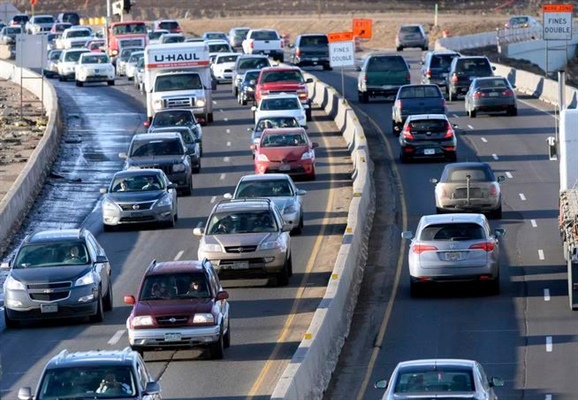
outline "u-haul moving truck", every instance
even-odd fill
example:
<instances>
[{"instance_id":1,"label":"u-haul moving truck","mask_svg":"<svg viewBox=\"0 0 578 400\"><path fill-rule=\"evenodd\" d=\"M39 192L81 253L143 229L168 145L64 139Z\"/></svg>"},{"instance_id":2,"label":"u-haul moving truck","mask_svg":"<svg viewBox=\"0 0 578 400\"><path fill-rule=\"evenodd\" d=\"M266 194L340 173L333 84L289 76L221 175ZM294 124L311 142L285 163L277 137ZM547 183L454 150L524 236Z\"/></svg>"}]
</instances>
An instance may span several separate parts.
<instances>
[{"instance_id":1,"label":"u-haul moving truck","mask_svg":"<svg viewBox=\"0 0 578 400\"><path fill-rule=\"evenodd\" d=\"M147 114L150 120L157 111L172 108L183 108L192 109L200 122L205 123L213 122L213 116L209 51L205 43L186 42L182 43L148 45L145 49L144 61L145 65L145 75L144 79L147 101Z\"/></svg>"}]
</instances>

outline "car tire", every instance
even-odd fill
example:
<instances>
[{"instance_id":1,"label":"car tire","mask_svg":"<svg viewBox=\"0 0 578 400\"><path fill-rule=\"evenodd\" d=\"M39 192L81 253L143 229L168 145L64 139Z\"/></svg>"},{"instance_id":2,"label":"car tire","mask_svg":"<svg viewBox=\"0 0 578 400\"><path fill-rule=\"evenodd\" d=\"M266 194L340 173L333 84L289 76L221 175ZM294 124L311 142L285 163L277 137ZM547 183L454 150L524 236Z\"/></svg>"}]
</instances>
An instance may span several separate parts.
<instances>
[{"instance_id":1,"label":"car tire","mask_svg":"<svg viewBox=\"0 0 578 400\"><path fill-rule=\"evenodd\" d=\"M217 342L213 343L209 345L210 358L214 360L219 360L224 358L224 336L221 328L221 331L218 339Z\"/></svg>"},{"instance_id":2,"label":"car tire","mask_svg":"<svg viewBox=\"0 0 578 400\"><path fill-rule=\"evenodd\" d=\"M106 232L112 232L114 231L116 227L112 225L104 224L103 225L103 231Z\"/></svg>"},{"instance_id":3,"label":"car tire","mask_svg":"<svg viewBox=\"0 0 578 400\"><path fill-rule=\"evenodd\" d=\"M9 317L7 312L5 308L4 313L5 327L8 329L18 328L19 326L19 321L9 318Z\"/></svg>"},{"instance_id":4,"label":"car tire","mask_svg":"<svg viewBox=\"0 0 578 400\"><path fill-rule=\"evenodd\" d=\"M392 120L392 132L394 136L398 137L399 135L397 128L398 128L398 123L394 120Z\"/></svg>"},{"instance_id":5,"label":"car tire","mask_svg":"<svg viewBox=\"0 0 578 400\"><path fill-rule=\"evenodd\" d=\"M323 65L323 70L330 71L332 70L332 67L330 65L326 64Z\"/></svg>"},{"instance_id":6,"label":"car tire","mask_svg":"<svg viewBox=\"0 0 578 400\"><path fill-rule=\"evenodd\" d=\"M236 87L233 83L231 91L234 97L238 96L238 90L237 85Z\"/></svg>"},{"instance_id":7,"label":"car tire","mask_svg":"<svg viewBox=\"0 0 578 400\"><path fill-rule=\"evenodd\" d=\"M214 117L213 112L211 112L207 114L207 122L209 123L213 123L214 119Z\"/></svg>"},{"instance_id":8,"label":"car tire","mask_svg":"<svg viewBox=\"0 0 578 400\"><path fill-rule=\"evenodd\" d=\"M400 163L408 163L409 161L409 157L401 150L399 154L399 159Z\"/></svg>"},{"instance_id":9,"label":"car tire","mask_svg":"<svg viewBox=\"0 0 578 400\"><path fill-rule=\"evenodd\" d=\"M225 349L229 348L231 344L231 329L230 322L229 320L227 331L224 336L223 339L223 345Z\"/></svg>"},{"instance_id":10,"label":"car tire","mask_svg":"<svg viewBox=\"0 0 578 400\"><path fill-rule=\"evenodd\" d=\"M448 154L447 158L450 163L454 163L457 162L457 153L455 152Z\"/></svg>"},{"instance_id":11,"label":"car tire","mask_svg":"<svg viewBox=\"0 0 578 400\"><path fill-rule=\"evenodd\" d=\"M82 82L78 80L75 81L76 86L81 87L83 86L83 82Z\"/></svg>"},{"instance_id":12,"label":"car tire","mask_svg":"<svg viewBox=\"0 0 578 400\"><path fill-rule=\"evenodd\" d=\"M107 292L106 298L105 296L103 307L104 311L111 311L113 308L113 290L110 276L109 276Z\"/></svg>"},{"instance_id":13,"label":"car tire","mask_svg":"<svg viewBox=\"0 0 578 400\"><path fill-rule=\"evenodd\" d=\"M183 190L183 195L186 196L191 196L193 191L193 184L192 175L189 184L186 189Z\"/></svg>"},{"instance_id":14,"label":"car tire","mask_svg":"<svg viewBox=\"0 0 578 400\"><path fill-rule=\"evenodd\" d=\"M448 89L448 101L450 101L450 102L454 100L457 96L458 95L450 90L452 89Z\"/></svg>"},{"instance_id":15,"label":"car tire","mask_svg":"<svg viewBox=\"0 0 578 400\"><path fill-rule=\"evenodd\" d=\"M245 97L240 93L239 95L240 101L238 102L242 105L247 105L247 101Z\"/></svg>"},{"instance_id":16,"label":"car tire","mask_svg":"<svg viewBox=\"0 0 578 400\"><path fill-rule=\"evenodd\" d=\"M53 76L54 76L52 72L48 71L44 71L44 75L48 78L51 79L49 78L53 78Z\"/></svg>"},{"instance_id":17,"label":"car tire","mask_svg":"<svg viewBox=\"0 0 578 400\"><path fill-rule=\"evenodd\" d=\"M129 81L133 81L134 78L132 77L128 77L127 75L127 80Z\"/></svg>"},{"instance_id":18,"label":"car tire","mask_svg":"<svg viewBox=\"0 0 578 400\"><path fill-rule=\"evenodd\" d=\"M99 291L98 295L97 306L96 314L92 316L89 317L90 322L97 323L103 322L104 320L104 311L102 293Z\"/></svg>"},{"instance_id":19,"label":"car tire","mask_svg":"<svg viewBox=\"0 0 578 400\"><path fill-rule=\"evenodd\" d=\"M297 227L292 230L291 234L298 235L300 235L302 232L304 224L303 219L303 214L301 214L299 222Z\"/></svg>"},{"instance_id":20,"label":"car tire","mask_svg":"<svg viewBox=\"0 0 578 400\"><path fill-rule=\"evenodd\" d=\"M397 46L396 49L396 51L403 51L403 47L399 46Z\"/></svg>"},{"instance_id":21,"label":"car tire","mask_svg":"<svg viewBox=\"0 0 578 400\"><path fill-rule=\"evenodd\" d=\"M196 174L200 173L201 169L201 161L199 157L198 165L192 170L192 173Z\"/></svg>"},{"instance_id":22,"label":"car tire","mask_svg":"<svg viewBox=\"0 0 578 400\"><path fill-rule=\"evenodd\" d=\"M311 104L307 110L306 108L306 121L309 122L312 120L312 115Z\"/></svg>"},{"instance_id":23,"label":"car tire","mask_svg":"<svg viewBox=\"0 0 578 400\"><path fill-rule=\"evenodd\" d=\"M134 346L135 347L131 346L131 350L137 352L143 359L144 357L145 350L143 348Z\"/></svg>"},{"instance_id":24,"label":"car tire","mask_svg":"<svg viewBox=\"0 0 578 400\"><path fill-rule=\"evenodd\" d=\"M287 286L289 282L289 270L288 272L289 267L289 263L290 259L287 259L280 272L276 274L277 282L277 286L281 287L283 286Z\"/></svg>"},{"instance_id":25,"label":"car tire","mask_svg":"<svg viewBox=\"0 0 578 400\"><path fill-rule=\"evenodd\" d=\"M512 116L517 116L518 112L517 107L513 107L511 108L507 111L507 115Z\"/></svg>"},{"instance_id":26,"label":"car tire","mask_svg":"<svg viewBox=\"0 0 578 400\"><path fill-rule=\"evenodd\" d=\"M428 51L429 49L429 47L427 46L425 46L423 47L422 48L423 51Z\"/></svg>"},{"instance_id":27,"label":"car tire","mask_svg":"<svg viewBox=\"0 0 578 400\"><path fill-rule=\"evenodd\" d=\"M477 111L475 109L471 109L469 112L470 119L471 118L476 118L477 114Z\"/></svg>"},{"instance_id":28,"label":"car tire","mask_svg":"<svg viewBox=\"0 0 578 400\"><path fill-rule=\"evenodd\" d=\"M500 293L500 281L499 274L495 279L490 281L486 283L487 286L487 290L488 294L493 295L499 295Z\"/></svg>"},{"instance_id":29,"label":"car tire","mask_svg":"<svg viewBox=\"0 0 578 400\"><path fill-rule=\"evenodd\" d=\"M288 275L289 277L293 276L293 269L292 258L290 255L288 263Z\"/></svg>"},{"instance_id":30,"label":"car tire","mask_svg":"<svg viewBox=\"0 0 578 400\"><path fill-rule=\"evenodd\" d=\"M445 210L441 208L437 207L436 208L436 214L444 214L445 212Z\"/></svg>"},{"instance_id":31,"label":"car tire","mask_svg":"<svg viewBox=\"0 0 578 400\"><path fill-rule=\"evenodd\" d=\"M502 217L502 208L501 203L498 209L492 211L490 216L491 216L492 219L501 219Z\"/></svg>"},{"instance_id":32,"label":"car tire","mask_svg":"<svg viewBox=\"0 0 578 400\"><path fill-rule=\"evenodd\" d=\"M107 80L107 85L110 86L114 86L115 84L115 80L109 80L108 82Z\"/></svg>"},{"instance_id":33,"label":"car tire","mask_svg":"<svg viewBox=\"0 0 578 400\"><path fill-rule=\"evenodd\" d=\"M410 280L410 297L417 298L415 297L420 297L422 294L422 289L418 283Z\"/></svg>"}]
</instances>

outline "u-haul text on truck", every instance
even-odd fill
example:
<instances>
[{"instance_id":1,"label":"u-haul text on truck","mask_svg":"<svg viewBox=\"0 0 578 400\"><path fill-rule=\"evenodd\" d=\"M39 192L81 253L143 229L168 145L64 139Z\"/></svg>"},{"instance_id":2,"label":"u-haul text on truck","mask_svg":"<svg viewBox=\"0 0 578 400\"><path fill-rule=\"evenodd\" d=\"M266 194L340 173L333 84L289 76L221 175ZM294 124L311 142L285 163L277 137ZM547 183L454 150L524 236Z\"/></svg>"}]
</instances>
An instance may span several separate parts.
<instances>
[{"instance_id":1,"label":"u-haul text on truck","mask_svg":"<svg viewBox=\"0 0 578 400\"><path fill-rule=\"evenodd\" d=\"M144 61L145 65L145 73L144 82L147 100L147 114L150 120L157 111L172 108L183 108L192 109L200 122L205 123L213 122L213 117L210 64L208 47L205 43L185 42L181 43L148 45L145 49Z\"/></svg>"}]
</instances>

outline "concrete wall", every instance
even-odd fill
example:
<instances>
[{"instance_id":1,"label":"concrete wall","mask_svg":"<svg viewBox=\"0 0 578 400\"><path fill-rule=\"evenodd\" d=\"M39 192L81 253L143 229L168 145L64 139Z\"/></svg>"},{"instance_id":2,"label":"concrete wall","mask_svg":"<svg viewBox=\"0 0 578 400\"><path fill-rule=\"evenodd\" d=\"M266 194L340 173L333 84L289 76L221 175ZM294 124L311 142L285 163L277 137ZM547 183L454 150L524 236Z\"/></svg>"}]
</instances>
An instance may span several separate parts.
<instances>
[{"instance_id":1,"label":"concrete wall","mask_svg":"<svg viewBox=\"0 0 578 400\"><path fill-rule=\"evenodd\" d=\"M502 47L502 54L506 57L514 59L527 60L539 66L542 70L550 72L556 71L562 68L567 64L568 60L572 59L576 53L576 49L578 46L578 31L570 41L550 41L538 40L510 43ZM546 48L549 51L546 53Z\"/></svg>"},{"instance_id":2,"label":"concrete wall","mask_svg":"<svg viewBox=\"0 0 578 400\"><path fill-rule=\"evenodd\" d=\"M0 253L4 252L10 243L11 238L20 225L43 185L50 168L58 153L62 129L56 92L51 84L39 75L29 70L19 68L8 62L0 61L0 79L11 80L17 84L22 83L23 87L38 97L43 99L44 106L48 117L48 121L45 133L19 176L5 196L0 200ZM21 79L21 75L28 78L35 77L39 79Z\"/></svg>"}]
</instances>

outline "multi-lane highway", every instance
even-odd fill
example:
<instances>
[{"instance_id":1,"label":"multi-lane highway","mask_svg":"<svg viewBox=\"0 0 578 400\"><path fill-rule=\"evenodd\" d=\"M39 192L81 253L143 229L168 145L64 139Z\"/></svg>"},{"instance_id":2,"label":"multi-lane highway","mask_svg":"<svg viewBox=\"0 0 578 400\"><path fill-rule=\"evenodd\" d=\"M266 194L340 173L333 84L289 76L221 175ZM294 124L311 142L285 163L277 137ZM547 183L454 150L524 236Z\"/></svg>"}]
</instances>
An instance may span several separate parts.
<instances>
[{"instance_id":1,"label":"multi-lane highway","mask_svg":"<svg viewBox=\"0 0 578 400\"><path fill-rule=\"evenodd\" d=\"M298 187L308 191L305 197L305 227L303 233L292 240L294 274L286 288L268 287L265 281L223 282L230 293L232 344L222 361L211 361L199 350L146 353L145 359L154 377L161 380L164 399L207 398L231 399L269 395L298 345L323 294L345 227L346 211L351 191L351 166L346 145L333 123L319 110L314 110L314 121L309 123L310 136L321 145L317 151L317 179L312 182L297 182ZM231 192L240 177L253 171L248 128L254 125L249 107L237 105L228 85L221 85L214 98L216 111L214 124L204 127L204 155L201 173L194 176L194 196L179 198L179 220L175 229L125 229L112 233L105 233L98 229L98 209L88 221L109 256L114 272L114 308L101 324L74 322L30 325L20 329L2 331L0 345L3 369L0 393L2 397L14 399L19 386L35 386L47 360L62 350L121 349L127 345L125 322L131 308L123 303L123 295L136 292L140 278L152 260L196 259L199 240L192 235L193 228L201 226L216 202L227 192ZM91 164L83 157L70 157L64 174L68 179L89 182L93 200L71 193L45 193L39 207L50 199L60 199L61 207L54 207L43 223L30 221L29 226L46 229L62 226L74 200L90 206L98 196L98 189L122 164L117 152L125 151L132 134L144 130L145 109L143 99L126 80L122 78L114 88L98 85L76 88L73 83L54 82L57 91L73 116L67 119L73 137L78 135L72 146L65 139L61 159L73 151L99 159L100 163ZM80 222L72 217L70 225Z\"/></svg>"}]
</instances>

